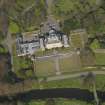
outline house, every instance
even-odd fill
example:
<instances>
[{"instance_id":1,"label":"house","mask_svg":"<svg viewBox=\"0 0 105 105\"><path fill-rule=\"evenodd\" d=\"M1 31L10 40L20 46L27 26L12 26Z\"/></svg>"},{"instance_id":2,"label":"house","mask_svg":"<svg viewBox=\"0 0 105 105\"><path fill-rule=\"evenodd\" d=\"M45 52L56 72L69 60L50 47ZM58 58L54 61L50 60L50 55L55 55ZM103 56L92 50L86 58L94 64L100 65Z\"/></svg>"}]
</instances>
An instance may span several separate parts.
<instances>
[{"instance_id":1,"label":"house","mask_svg":"<svg viewBox=\"0 0 105 105\"><path fill-rule=\"evenodd\" d=\"M61 38L60 34L57 33L56 30L52 29L50 30L49 30L48 34L45 38L45 48L48 49L57 48L58 46L58 48L63 46L62 41L61 43Z\"/></svg>"},{"instance_id":2,"label":"house","mask_svg":"<svg viewBox=\"0 0 105 105\"><path fill-rule=\"evenodd\" d=\"M37 51L40 49L40 50L44 51L46 49L58 48L63 47L69 47L69 43L67 35L65 35L65 34L61 32L56 30L54 27L50 27L48 32L46 33L40 33L40 31L26 32L18 35L18 36L16 40L16 45L18 57L19 56L32 55Z\"/></svg>"},{"instance_id":3,"label":"house","mask_svg":"<svg viewBox=\"0 0 105 105\"><path fill-rule=\"evenodd\" d=\"M40 49L40 42L38 34L34 32L28 33L30 32L25 32L27 33L22 33L22 35L18 36L16 40L16 44L17 52L18 56L23 56L31 54L29 55L31 55L36 51Z\"/></svg>"},{"instance_id":4,"label":"house","mask_svg":"<svg viewBox=\"0 0 105 105\"><path fill-rule=\"evenodd\" d=\"M45 48L48 49L56 48L65 47L69 47L68 39L67 35L64 34L59 31L58 31L53 27L51 27L48 33L46 33L45 39L44 43L45 41Z\"/></svg>"}]
</instances>

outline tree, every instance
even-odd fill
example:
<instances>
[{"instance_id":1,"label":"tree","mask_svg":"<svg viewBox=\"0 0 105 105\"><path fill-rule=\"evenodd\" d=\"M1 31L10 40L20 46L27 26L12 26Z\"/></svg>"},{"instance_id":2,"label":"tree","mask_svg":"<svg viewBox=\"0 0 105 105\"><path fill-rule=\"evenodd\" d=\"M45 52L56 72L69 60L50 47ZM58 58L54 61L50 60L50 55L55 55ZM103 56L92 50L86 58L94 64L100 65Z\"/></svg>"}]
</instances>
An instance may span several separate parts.
<instances>
[{"instance_id":1,"label":"tree","mask_svg":"<svg viewBox=\"0 0 105 105\"><path fill-rule=\"evenodd\" d=\"M95 75L91 72L89 72L84 79L84 83L86 87L87 86L89 89L91 86L93 93L96 104L97 105L99 105L99 101L96 89L95 79Z\"/></svg>"},{"instance_id":2,"label":"tree","mask_svg":"<svg viewBox=\"0 0 105 105\"><path fill-rule=\"evenodd\" d=\"M45 104L46 105L56 105L56 104L55 100L50 98L49 100L48 98Z\"/></svg>"}]
</instances>

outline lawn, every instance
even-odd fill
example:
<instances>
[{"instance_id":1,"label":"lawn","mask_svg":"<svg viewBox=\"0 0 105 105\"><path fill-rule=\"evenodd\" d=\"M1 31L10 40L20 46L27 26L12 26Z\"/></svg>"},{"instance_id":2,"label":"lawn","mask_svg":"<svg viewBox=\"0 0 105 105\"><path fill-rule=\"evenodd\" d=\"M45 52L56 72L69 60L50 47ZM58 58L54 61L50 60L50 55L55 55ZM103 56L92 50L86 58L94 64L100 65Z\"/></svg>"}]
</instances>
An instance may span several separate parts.
<instances>
[{"instance_id":1,"label":"lawn","mask_svg":"<svg viewBox=\"0 0 105 105\"><path fill-rule=\"evenodd\" d=\"M60 53L68 53L72 50L71 46L67 48L57 48L56 50Z\"/></svg>"},{"instance_id":2,"label":"lawn","mask_svg":"<svg viewBox=\"0 0 105 105\"><path fill-rule=\"evenodd\" d=\"M91 45L90 47L94 50L97 49L101 48L100 47L100 42L99 44L98 40L95 39Z\"/></svg>"},{"instance_id":3,"label":"lawn","mask_svg":"<svg viewBox=\"0 0 105 105\"><path fill-rule=\"evenodd\" d=\"M53 102L57 105L94 105L92 103L88 103L83 101L75 100L66 99L62 98L57 98L59 99L51 99L54 101L49 101L49 102L48 104L48 99L44 100L33 100L30 102L28 103L30 104L24 104L27 105L54 105L50 102ZM50 99L49 98L49 100L50 100Z\"/></svg>"},{"instance_id":4,"label":"lawn","mask_svg":"<svg viewBox=\"0 0 105 105\"><path fill-rule=\"evenodd\" d=\"M56 81L44 82L42 82L43 88L77 88L84 89L88 89L87 86L86 87L83 83L83 78L72 78L70 79L60 80ZM105 76L103 75L97 75L96 78L96 89L98 90L105 91Z\"/></svg>"},{"instance_id":5,"label":"lawn","mask_svg":"<svg viewBox=\"0 0 105 105\"><path fill-rule=\"evenodd\" d=\"M39 77L44 77L48 76L53 75L55 74L55 70L54 61L49 59L50 60L38 61L35 63L36 65L35 69L36 67L36 75Z\"/></svg>"},{"instance_id":6,"label":"lawn","mask_svg":"<svg viewBox=\"0 0 105 105\"><path fill-rule=\"evenodd\" d=\"M64 58L60 58L59 61L59 67L61 72L64 73L73 72L78 70L79 71L80 71L81 65L79 56L75 54L74 53L71 57L71 55L68 57ZM38 59L35 64L36 71L36 75L39 77L44 77L42 76L47 77L53 75L55 75L56 74L55 63L54 59L50 58L49 57L47 61L46 59L42 61L38 61Z\"/></svg>"},{"instance_id":7,"label":"lawn","mask_svg":"<svg viewBox=\"0 0 105 105\"><path fill-rule=\"evenodd\" d=\"M9 25L9 31L12 33L18 33L19 32L19 28L16 23L15 23L11 21Z\"/></svg>"},{"instance_id":8,"label":"lawn","mask_svg":"<svg viewBox=\"0 0 105 105\"><path fill-rule=\"evenodd\" d=\"M53 49L43 51L40 49L39 51L35 52L35 54L37 57L42 56L51 55L53 53Z\"/></svg>"},{"instance_id":9,"label":"lawn","mask_svg":"<svg viewBox=\"0 0 105 105\"><path fill-rule=\"evenodd\" d=\"M105 53L95 53L96 60L96 64L99 65L105 65Z\"/></svg>"},{"instance_id":10,"label":"lawn","mask_svg":"<svg viewBox=\"0 0 105 105\"><path fill-rule=\"evenodd\" d=\"M28 103L28 104L25 104L25 105L45 105L45 101L44 100L32 100L31 102ZM23 104L24 105L24 104Z\"/></svg>"},{"instance_id":11,"label":"lawn","mask_svg":"<svg viewBox=\"0 0 105 105\"><path fill-rule=\"evenodd\" d=\"M55 81L45 82L42 83L44 88L78 88L82 87L83 89L81 79L79 78L74 78L76 79L72 78L72 79L68 79Z\"/></svg>"},{"instance_id":12,"label":"lawn","mask_svg":"<svg viewBox=\"0 0 105 105\"><path fill-rule=\"evenodd\" d=\"M96 87L98 90L105 91L105 75L98 75L96 78Z\"/></svg>"},{"instance_id":13,"label":"lawn","mask_svg":"<svg viewBox=\"0 0 105 105\"><path fill-rule=\"evenodd\" d=\"M62 72L64 73L67 72L80 71L81 65L79 56L75 54L73 54L73 55L66 58L61 59L59 60L60 66L61 73Z\"/></svg>"},{"instance_id":14,"label":"lawn","mask_svg":"<svg viewBox=\"0 0 105 105\"><path fill-rule=\"evenodd\" d=\"M57 99L56 101L56 105L93 105L90 103L88 103L84 101L75 100L65 99Z\"/></svg>"}]
</instances>

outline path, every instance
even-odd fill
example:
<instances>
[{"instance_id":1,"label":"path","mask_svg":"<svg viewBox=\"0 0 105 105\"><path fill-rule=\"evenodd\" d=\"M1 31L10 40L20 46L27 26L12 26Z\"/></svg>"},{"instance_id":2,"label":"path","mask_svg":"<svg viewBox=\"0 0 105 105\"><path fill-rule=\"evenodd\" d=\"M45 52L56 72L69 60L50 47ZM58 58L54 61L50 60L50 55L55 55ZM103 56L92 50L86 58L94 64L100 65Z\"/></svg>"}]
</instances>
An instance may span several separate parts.
<instances>
[{"instance_id":1,"label":"path","mask_svg":"<svg viewBox=\"0 0 105 105\"><path fill-rule=\"evenodd\" d=\"M54 1L55 0L46 0L47 6L48 6L47 11L48 15L47 16L47 20L43 23L43 27L41 28L41 32L44 33L48 32L49 30L49 25L53 25L54 26L56 30L60 30L59 24L52 14L51 7L52 9L52 5Z\"/></svg>"},{"instance_id":2,"label":"path","mask_svg":"<svg viewBox=\"0 0 105 105\"><path fill-rule=\"evenodd\" d=\"M94 52L97 53L105 53L105 49L95 49Z\"/></svg>"},{"instance_id":3,"label":"path","mask_svg":"<svg viewBox=\"0 0 105 105\"><path fill-rule=\"evenodd\" d=\"M9 33L8 31L7 36L3 42L2 43L8 50L11 56L11 66L12 64L13 65L13 59L12 46L15 41L13 40L10 32ZM12 71L13 70L13 66L12 67Z\"/></svg>"},{"instance_id":4,"label":"path","mask_svg":"<svg viewBox=\"0 0 105 105\"><path fill-rule=\"evenodd\" d=\"M40 61L44 61L48 59L58 58L57 57L60 59L67 58L73 55L75 52L71 51L68 53L63 53L65 54L61 53L53 54L47 56L37 57L33 58L32 56L31 60L34 61L35 60L36 62L36 60Z\"/></svg>"},{"instance_id":5,"label":"path","mask_svg":"<svg viewBox=\"0 0 105 105\"><path fill-rule=\"evenodd\" d=\"M59 58L57 56L55 59L54 57L55 65L56 75L60 75L61 73L59 63Z\"/></svg>"},{"instance_id":6,"label":"path","mask_svg":"<svg viewBox=\"0 0 105 105\"><path fill-rule=\"evenodd\" d=\"M46 0L46 2L48 7L47 11L49 16L51 13L51 8L54 1L55 0Z\"/></svg>"},{"instance_id":7,"label":"path","mask_svg":"<svg viewBox=\"0 0 105 105\"><path fill-rule=\"evenodd\" d=\"M51 81L60 80L73 78L77 78L82 76L86 76L89 72L91 72L96 75L105 75L105 71L103 70L96 70L92 71L83 71L82 73L82 71L78 73L74 73L73 75L73 73L65 75L59 75L51 77L48 77L46 81L48 82Z\"/></svg>"}]
</instances>

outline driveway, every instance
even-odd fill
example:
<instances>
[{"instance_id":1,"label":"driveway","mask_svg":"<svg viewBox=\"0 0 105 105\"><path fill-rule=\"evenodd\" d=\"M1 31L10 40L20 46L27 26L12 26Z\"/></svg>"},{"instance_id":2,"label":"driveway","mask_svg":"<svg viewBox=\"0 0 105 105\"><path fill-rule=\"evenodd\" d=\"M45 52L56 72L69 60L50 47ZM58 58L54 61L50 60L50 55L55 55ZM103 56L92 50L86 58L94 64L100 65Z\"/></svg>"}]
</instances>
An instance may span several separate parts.
<instances>
[{"instance_id":1,"label":"driveway","mask_svg":"<svg viewBox=\"0 0 105 105\"><path fill-rule=\"evenodd\" d=\"M47 14L48 12L47 20L43 23L43 27L41 27L41 32L44 33L48 32L49 30L49 26L52 25L54 26L56 30L60 30L59 24L57 20L56 20L52 14L52 10L51 10L53 2L55 1L53 0L46 0L47 6L48 6L47 11L48 9Z\"/></svg>"}]
</instances>

